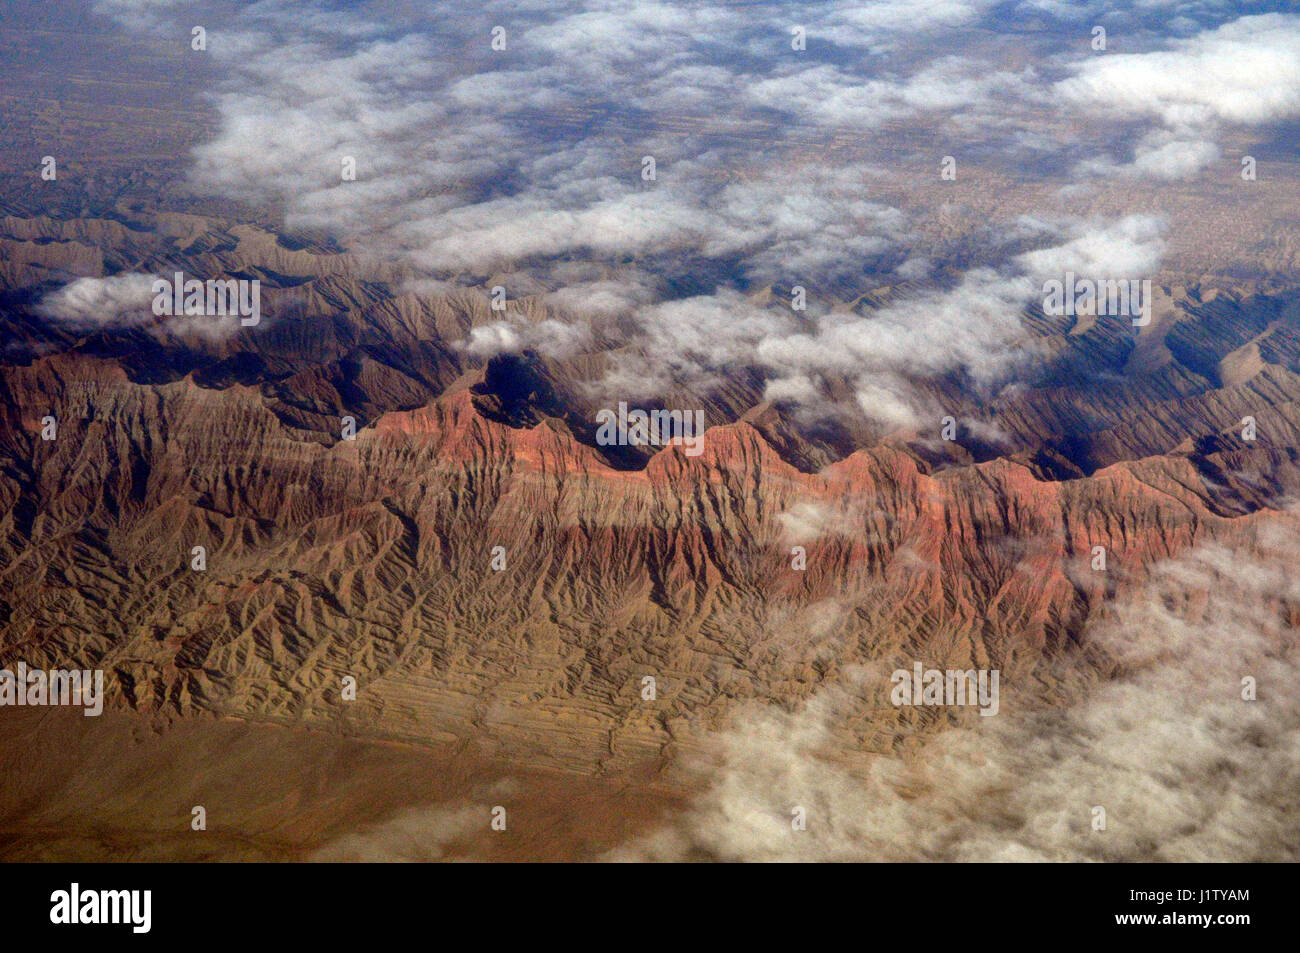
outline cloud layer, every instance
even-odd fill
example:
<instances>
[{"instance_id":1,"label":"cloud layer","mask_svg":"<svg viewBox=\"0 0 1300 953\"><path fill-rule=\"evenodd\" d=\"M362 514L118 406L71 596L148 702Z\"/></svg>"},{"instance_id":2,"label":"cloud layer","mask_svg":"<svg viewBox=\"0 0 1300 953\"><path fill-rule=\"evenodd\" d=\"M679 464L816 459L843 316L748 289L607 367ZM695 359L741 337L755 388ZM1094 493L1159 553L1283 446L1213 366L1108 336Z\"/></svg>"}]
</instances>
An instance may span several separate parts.
<instances>
[{"instance_id":1,"label":"cloud layer","mask_svg":"<svg viewBox=\"0 0 1300 953\"><path fill-rule=\"evenodd\" d=\"M1157 567L1150 585L1086 632L1087 642L1105 658L1102 680L1085 673L1072 705L1045 710L1004 697L1001 714L942 734L909 756L845 754L836 729L868 706L882 704L887 673L863 669L847 685L825 690L794 714L763 707L738 716L745 729L717 737L709 759L696 767L708 781L707 790L678 822L616 852L612 859L824 860L1071 861L1279 861L1300 856L1300 702L1292 688L1300 676L1294 632L1300 587L1286 569L1300 553L1290 524L1264 528L1251 555L1209 546ZM791 829L793 808L806 810L807 830ZM1245 678L1254 679L1257 700L1243 700ZM1095 808L1104 809L1105 829L1094 829Z\"/></svg>"},{"instance_id":2,"label":"cloud layer","mask_svg":"<svg viewBox=\"0 0 1300 953\"><path fill-rule=\"evenodd\" d=\"M915 379L957 373L988 394L1040 356L1020 320L1044 278L1070 270L1102 278L1150 277L1166 262L1161 201L1139 214L1071 216L1050 205L973 227L944 224L949 199L939 160L953 157L958 181L996 175L1011 205L1020 181L1084 199L1097 189L1183 183L1238 162L1225 143L1268 134L1300 113L1300 16L1280 13L1237 17L1222 3L1065 4L1027 0L1015 12L1037 25L1022 31L993 0L890 0L878 3L681 5L640 0L596 0L582 4L490 3L471 12L441 4L434 15L400 2L310 6L267 0L247 7L213 7L208 50L225 77L212 92L217 132L194 151L191 181L197 191L282 208L290 228L322 228L354 251L399 262L423 280L453 282L543 289L549 304L581 319L602 316L633 330L600 385L614 399L661 391L671 381L706 387L743 365L766 375L766 397L812 412L843 413L827 405L828 380L847 387L857 410L884 427L914 428L936 416ZM473 357L530 349L570 357L591 340L586 328L509 320L475 330L460 346ZM868 315L825 307L800 314L752 302L755 290L797 286L846 298L903 280L913 284ZM100 0L96 9L128 26L188 32L193 9L161 0ZM1090 19L1105 24L1109 46L1093 50Z\"/></svg>"}]
</instances>

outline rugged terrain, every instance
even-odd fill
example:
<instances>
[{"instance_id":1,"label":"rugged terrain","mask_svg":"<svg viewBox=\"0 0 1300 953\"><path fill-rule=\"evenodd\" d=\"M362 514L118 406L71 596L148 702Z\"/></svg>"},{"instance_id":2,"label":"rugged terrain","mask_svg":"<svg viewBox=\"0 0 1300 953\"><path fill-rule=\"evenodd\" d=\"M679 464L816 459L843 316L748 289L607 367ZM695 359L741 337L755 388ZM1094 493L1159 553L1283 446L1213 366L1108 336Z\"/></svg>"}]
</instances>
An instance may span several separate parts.
<instances>
[{"instance_id":1,"label":"rugged terrain","mask_svg":"<svg viewBox=\"0 0 1300 953\"><path fill-rule=\"evenodd\" d=\"M1141 591L1150 565L1208 542L1244 547L1257 523L1280 518L1299 482L1300 313L1294 293L1211 283L1165 285L1162 317L1149 336L1104 321L1080 330L1028 319L1052 360L1043 382L1000 397L981 423L998 438L905 434L809 433L736 372L723 392L670 395L669 407L697 399L711 425L700 457L676 447L614 457L595 445L580 383L602 352L551 361L531 352L477 361L457 344L493 315L481 290L424 294L393 290L401 276L345 277L354 263L320 248L292 250L262 231L193 217L155 220L143 237L125 222L8 218L3 229L11 289L78 262L91 272L147 257L191 270L262 276L270 306L265 329L217 340L181 338L151 324L103 330L55 329L31 314L31 292L10 291L10 350L0 374L3 397L2 662L105 668L113 707L171 720L207 713L318 729L349 737L467 746L482 756L589 776L668 764L748 699L796 705L855 665L925 659L936 665L1001 668L1006 688L1037 704L1053 696L1052 660L1087 650L1079 635L1114 595ZM867 751L896 749L937 716L888 706L883 696L846 728ZM961 422L978 401L953 378L928 385ZM553 314L524 300L515 307L537 321ZM359 681L356 701L340 699L345 675ZM58 419L57 440L40 439L45 415ZM342 416L357 417L356 439L341 439ZM1242 440L1242 417L1256 417L1258 439ZM191 569L192 547L206 548L206 570ZM1106 549L1106 570L1093 569L1094 546ZM642 698L643 677L655 677L655 698ZM806 570L794 569L793 547L806 550ZM493 547L504 547L505 569L493 569Z\"/></svg>"},{"instance_id":2,"label":"rugged terrain","mask_svg":"<svg viewBox=\"0 0 1300 953\"><path fill-rule=\"evenodd\" d=\"M510 47L490 48L480 12L405 4L189 4L12 0L0 21L0 664L104 670L107 713L0 708L0 859L1294 859L1300 847L1300 707L1295 703L1296 550L1300 469L1300 265L1297 188L1294 22L1282 13L1107 11L1113 49L1090 49L1084 12L1043 3L1022 23L999 4L825 4L800 52L782 4L621 4L491 11L510 22ZM176 273L261 282L261 323L158 317L138 298L139 283ZM1079 263L1104 277L1149 276L1152 321L1044 314L1035 282ZM915 663L1001 672L1001 714L891 704L889 672ZM703 449L601 445L595 415L618 404L703 413ZM1092 837L1096 805L1112 809L1111 837ZM791 840L793 805L810 810L807 838ZM190 21L203 13L212 47L194 49ZM487 827L495 805L510 809L509 837ZM208 831L189 828L194 806L208 810Z\"/></svg>"}]
</instances>

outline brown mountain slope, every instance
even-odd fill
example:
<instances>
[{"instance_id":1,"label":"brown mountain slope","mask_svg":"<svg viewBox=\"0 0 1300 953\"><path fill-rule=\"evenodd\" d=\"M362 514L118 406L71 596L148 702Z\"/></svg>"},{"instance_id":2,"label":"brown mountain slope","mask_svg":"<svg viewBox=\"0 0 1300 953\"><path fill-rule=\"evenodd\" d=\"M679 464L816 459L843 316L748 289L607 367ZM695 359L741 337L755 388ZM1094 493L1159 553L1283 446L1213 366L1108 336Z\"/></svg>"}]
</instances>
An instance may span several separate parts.
<instances>
[{"instance_id":1,"label":"brown mountain slope","mask_svg":"<svg viewBox=\"0 0 1300 953\"><path fill-rule=\"evenodd\" d=\"M1245 526L1281 515L1224 516L1205 474L1250 466L1284 487L1300 480L1290 456L1267 448L1126 462L1079 480L1047 482L1008 459L925 474L911 456L885 447L857 452L817 475L796 471L745 423L710 428L701 457L665 448L641 471L617 471L551 421L519 429L486 419L463 388L414 411L387 412L350 442L286 428L253 388L202 389L189 380L142 388L99 362L56 357L8 374L9 393L28 396L4 478L4 639L0 662L100 664L110 672L114 704L179 714L201 710L329 726L360 734L428 741L472 740L521 762L594 771L670 755L747 697L790 704L855 664L911 660L1002 668L1008 686L1047 679L1045 660L1069 645L1106 594L1139 586L1150 563L1208 539L1242 544ZM855 726L867 747L888 748L916 712L882 707ZM57 391L60 432L53 443L38 439L39 408ZM351 673L361 685L355 703L340 700L341 679ZM190 569L194 546L206 547L206 570ZM1105 572L1090 567L1096 545L1108 551ZM653 702L640 697L645 675L658 681ZM806 548L807 570L791 568L796 544ZM493 570L494 546L504 549L505 569Z\"/></svg>"},{"instance_id":2,"label":"brown mountain slope","mask_svg":"<svg viewBox=\"0 0 1300 953\"><path fill-rule=\"evenodd\" d=\"M567 784L547 771L609 779L617 790L679 783L675 773L755 703L783 711L851 685L856 694L833 726L849 753L912 751L946 727L980 717L971 710L893 707L886 673L913 663L999 669L1005 711L1055 707L1124 667L1086 634L1145 593L1155 564L1213 542L1249 559L1265 525L1295 533L1292 504L1300 488L1300 367L1293 291L1168 280L1159 323L1149 338L1108 320L1073 328L1025 315L1044 360L1019 383L990 396L955 374L916 385L960 422L957 440L847 418L808 422L796 409L764 400L761 368L718 368L723 385L677 384L660 396L663 406L702 408L708 428L702 453L595 446L593 383L638 345L621 320L592 321L586 349L563 357L528 351L485 357L462 346L472 329L498 320L481 288L413 288L382 268L363 274L331 248L201 216L156 216L145 221L4 219L1 305L10 336L0 370L0 665L103 667L111 712L102 740L121 760L92 779L98 792L134 769L164 790L184 779L175 747L233 745L223 764L260 789L266 754L287 737L301 754L284 764L299 780L263 787L320 822L320 832L285 824L281 807L255 797L231 805L249 839L208 846L161 842L178 856L304 856L326 835L372 821L363 784L333 804L310 785L312 757L351 757L411 777L379 798L387 811L416 803L430 762L489 780L508 768L558 804ZM254 334L193 335L147 317L97 329L50 320L37 303L73 275L174 270L260 277L267 320ZM30 857L21 825L62 825L86 781L42 768L0 804L0 852ZM109 803L59 850L158 857L143 845L173 822ZM90 744L95 730L27 718L8 734L0 758ZM565 320L539 293L511 303L520 321ZM555 856L589 856L577 828ZM633 813L649 817L669 794L657 791ZM889 298L884 292L851 304L866 314ZM594 805L609 792L569 782ZM343 416L357 418L356 439L342 439ZM395 742L413 746L411 758L384 755ZM1256 418L1257 440L1242 439L1244 417ZM57 419L57 439L40 437L47 416ZM357 679L356 700L342 697L347 676ZM227 738L230 720L252 728Z\"/></svg>"}]
</instances>

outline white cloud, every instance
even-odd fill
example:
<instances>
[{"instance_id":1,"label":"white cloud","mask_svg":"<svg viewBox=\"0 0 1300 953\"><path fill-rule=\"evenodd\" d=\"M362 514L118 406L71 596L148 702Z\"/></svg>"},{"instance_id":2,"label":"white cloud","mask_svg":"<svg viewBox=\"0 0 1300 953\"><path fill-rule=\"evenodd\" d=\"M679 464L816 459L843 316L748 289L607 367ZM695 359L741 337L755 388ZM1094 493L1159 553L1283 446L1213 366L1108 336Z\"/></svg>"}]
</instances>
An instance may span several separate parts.
<instances>
[{"instance_id":1,"label":"white cloud","mask_svg":"<svg viewBox=\"0 0 1300 953\"><path fill-rule=\"evenodd\" d=\"M139 323L152 317L151 305L154 297L152 286L155 276L139 273L130 273L105 278L87 277L80 278L47 294L37 306L38 313L54 320L81 328L109 327Z\"/></svg>"},{"instance_id":2,"label":"white cloud","mask_svg":"<svg viewBox=\"0 0 1300 953\"><path fill-rule=\"evenodd\" d=\"M813 11L804 12L803 18L826 24L810 28L810 33L841 43L864 45L876 47L884 42L897 40L910 34L937 29L949 30L971 24L996 5L997 0L878 0L874 3L838 2L829 4L809 16ZM804 22L799 13L789 14L798 22Z\"/></svg>"},{"instance_id":3,"label":"white cloud","mask_svg":"<svg viewBox=\"0 0 1300 953\"><path fill-rule=\"evenodd\" d=\"M892 427L915 427L935 411L919 395L914 378L960 372L979 388L991 388L1037 356L1019 314L1038 295L1043 275L1147 276L1165 255L1158 214L1068 225L1034 239L1052 244L1008 261L989 248L955 283L949 273L866 315L838 312L802 315L750 304L739 291L770 284L867 290L889 269L920 283L943 251L918 239L935 216L923 187L904 197L897 185L950 149L961 152L963 182L989 155L1059 155L1084 177L1183 179L1220 159L1219 126L1229 122L1264 123L1294 116L1300 91L1296 16L1245 17L1152 52L1081 54L1061 67L1041 49L1059 49L1059 36L1028 40L1014 56L980 28L998 5L989 0L826 3L813 18L795 5L698 7L608 0L597 4L511 7L507 52L492 53L482 17L451 10L435 29L381 3L349 16L317 11L298 20L288 3L259 3L232 18L213 54L228 71L215 96L219 132L196 150L193 180L201 189L258 202L283 201L289 225L327 228L351 249L395 259L426 279L479 281L502 271L528 275L551 308L638 329L610 364L602 388L658 389L673 381L706 387L740 365L763 370L768 398L814 405L832 376L845 384L869 417ZM475 355L545 346L535 329L508 322L473 330L466 345ZM804 24L817 43L804 54L789 50L789 29ZM551 353L572 354L583 338L554 332ZM1110 143L1131 125L1131 145L1115 158ZM340 178L343 157L356 158L357 181ZM657 160L654 181L641 178L644 155ZM674 288L692 288L688 298L664 301ZM1072 74L1050 86L1041 76Z\"/></svg>"},{"instance_id":4,"label":"white cloud","mask_svg":"<svg viewBox=\"0 0 1300 953\"><path fill-rule=\"evenodd\" d=\"M840 687L825 689L794 714L758 707L736 715L743 728L720 735L696 768L709 783L692 808L659 832L618 849L610 858L675 860L703 854L720 860L1193 861L1295 860L1300 854L1300 835L1293 821L1300 804L1300 699L1292 689L1300 673L1289 619L1300 596L1300 586L1286 570L1299 555L1294 526L1266 528L1247 553L1207 546L1156 568L1150 583L1090 626L1085 637L1094 658L1104 653L1117 675L1100 679L1091 671L1076 673L1073 702L1062 708L1041 709L1023 694L1010 702L1004 672L1001 712L936 736L910 757L848 752L838 726L888 695L888 671L861 668ZM792 831L790 810L799 805L807 811L807 830ZM1258 701L1242 700L1244 676L1257 679ZM1106 809L1106 830L1092 830L1093 807Z\"/></svg>"},{"instance_id":5,"label":"white cloud","mask_svg":"<svg viewBox=\"0 0 1300 953\"><path fill-rule=\"evenodd\" d=\"M516 354L526 350L532 350L547 358L560 359L572 357L591 344L589 328L581 324L569 324L549 319L531 322L519 315L510 315L508 319L472 328L464 347L465 351L477 357L486 358L502 353Z\"/></svg>"},{"instance_id":6,"label":"white cloud","mask_svg":"<svg viewBox=\"0 0 1300 953\"><path fill-rule=\"evenodd\" d=\"M218 342L247 329L241 323L241 315L183 315L157 316L153 310L155 276L141 273L127 273L105 278L85 277L77 279L45 295L36 307L36 312L48 319L82 331L137 327L155 336L179 339L192 342ZM271 324L266 314L259 312L259 329L263 330ZM289 304L289 297L280 300L281 306Z\"/></svg>"},{"instance_id":7,"label":"white cloud","mask_svg":"<svg viewBox=\"0 0 1300 953\"><path fill-rule=\"evenodd\" d=\"M642 340L655 344L646 350L640 373L650 380L682 380L702 387L738 367L761 367L770 375L765 398L792 400L813 408L825 403L818 380L849 380L863 415L892 428L914 429L944 413L919 394L914 381L959 371L976 386L991 390L1039 356L1038 345L1020 319L1025 308L1041 301L1043 281L1072 271L1079 277L1108 278L1149 277L1159 268L1164 249L1164 220L1148 216L1131 216L1115 221L1022 221L1017 228L1043 242L1055 235L1055 244L1019 255L1006 269L974 268L949 288L919 288L864 314L839 310L799 317L782 305L759 305L731 291L642 307L636 314ZM606 378L604 389L635 385L621 371L617 380Z\"/></svg>"},{"instance_id":8,"label":"white cloud","mask_svg":"<svg viewBox=\"0 0 1300 953\"><path fill-rule=\"evenodd\" d=\"M1114 222L1097 221L1064 223L1055 227L1065 230L1069 237L1064 243L1022 254L1016 261L1038 281L1048 278L1060 278L1066 271L1074 271L1079 277L1105 278L1150 277L1158 270L1165 250L1164 233L1167 227L1163 218L1147 215L1131 215Z\"/></svg>"},{"instance_id":9,"label":"white cloud","mask_svg":"<svg viewBox=\"0 0 1300 953\"><path fill-rule=\"evenodd\" d=\"M1222 152L1215 143L1203 140L1182 138L1165 130L1158 130L1144 136L1135 149L1132 161L1126 165L1105 157L1092 158L1078 164L1077 171L1084 175L1134 177L1169 180L1182 180L1190 178L1219 159Z\"/></svg>"},{"instance_id":10,"label":"white cloud","mask_svg":"<svg viewBox=\"0 0 1300 953\"><path fill-rule=\"evenodd\" d=\"M488 809L485 805L412 809L362 831L343 836L314 852L308 859L313 862L336 863L423 863L452 860L474 861L479 858L467 847L487 825Z\"/></svg>"},{"instance_id":11,"label":"white cloud","mask_svg":"<svg viewBox=\"0 0 1300 953\"><path fill-rule=\"evenodd\" d=\"M1065 101L1111 113L1154 116L1172 128L1199 126L1215 121L1258 124L1300 115L1300 15L1269 14L1242 18L1174 44L1173 49L1141 53L1109 53L1078 61L1075 76L1057 83L1056 91Z\"/></svg>"},{"instance_id":12,"label":"white cloud","mask_svg":"<svg viewBox=\"0 0 1300 953\"><path fill-rule=\"evenodd\" d=\"M1137 53L1109 52L1075 61L1073 76L1055 83L1053 94L1063 107L1086 112L1093 122L1132 122L1155 119L1162 128L1141 133L1132 163L1123 166L1105 158L1085 159L1079 166L1080 173L1144 175L1159 179L1179 179L1191 176L1219 158L1218 137L1225 126L1257 127L1300 117L1300 16L1273 13L1241 18L1176 42L1168 49Z\"/></svg>"}]
</instances>

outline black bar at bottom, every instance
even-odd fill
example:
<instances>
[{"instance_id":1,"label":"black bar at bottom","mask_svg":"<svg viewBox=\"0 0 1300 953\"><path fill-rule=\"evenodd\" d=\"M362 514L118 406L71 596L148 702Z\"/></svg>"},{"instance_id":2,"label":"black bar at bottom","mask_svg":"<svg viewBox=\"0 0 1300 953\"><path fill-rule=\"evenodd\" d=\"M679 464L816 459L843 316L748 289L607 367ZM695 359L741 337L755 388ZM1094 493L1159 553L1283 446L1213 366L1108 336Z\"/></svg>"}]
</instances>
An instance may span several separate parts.
<instances>
[{"instance_id":1,"label":"black bar at bottom","mask_svg":"<svg viewBox=\"0 0 1300 953\"><path fill-rule=\"evenodd\" d=\"M845 929L865 943L990 942L1136 937L1185 944L1240 942L1261 927L1277 931L1292 925L1282 906L1290 871L1269 865L879 865L776 866L528 865L173 865L9 864L3 866L6 936L92 941L113 936L126 943L243 940L336 945L344 940L418 937L460 944L468 940L574 941L653 946L666 941L707 941L712 934L729 945L749 935L770 945L780 931L825 940ZM76 919L118 919L121 923L71 923L75 883ZM143 892L149 890L147 933Z\"/></svg>"}]
</instances>

